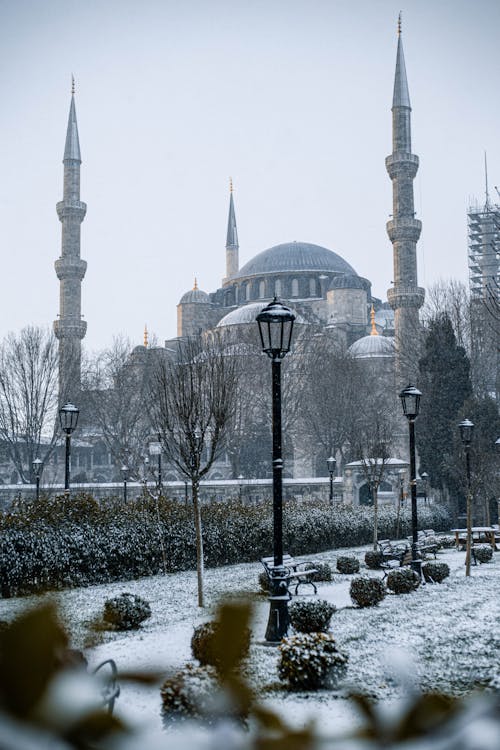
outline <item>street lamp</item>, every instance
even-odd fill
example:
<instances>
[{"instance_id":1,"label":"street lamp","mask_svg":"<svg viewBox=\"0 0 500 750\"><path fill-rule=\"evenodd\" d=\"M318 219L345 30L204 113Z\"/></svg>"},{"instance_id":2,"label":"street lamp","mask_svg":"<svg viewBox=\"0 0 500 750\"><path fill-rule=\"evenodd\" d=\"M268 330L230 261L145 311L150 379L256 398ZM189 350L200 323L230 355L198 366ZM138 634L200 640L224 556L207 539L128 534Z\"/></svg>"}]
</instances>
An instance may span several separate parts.
<instances>
[{"instance_id":1,"label":"street lamp","mask_svg":"<svg viewBox=\"0 0 500 750\"><path fill-rule=\"evenodd\" d=\"M162 486L162 453L161 436L162 435L158 434L158 440L154 441L149 444L149 451L151 455L157 455L158 459L158 490L161 494Z\"/></svg>"},{"instance_id":2,"label":"street lamp","mask_svg":"<svg viewBox=\"0 0 500 750\"><path fill-rule=\"evenodd\" d=\"M427 472L423 471L421 475L424 485L424 504L427 505L428 484L428 480L429 476Z\"/></svg>"},{"instance_id":3,"label":"street lamp","mask_svg":"<svg viewBox=\"0 0 500 750\"><path fill-rule=\"evenodd\" d=\"M241 473L238 477L239 497L239 501L240 505L242 501L242 496L243 480L244 478L242 474Z\"/></svg>"},{"instance_id":4,"label":"street lamp","mask_svg":"<svg viewBox=\"0 0 500 750\"><path fill-rule=\"evenodd\" d=\"M474 425L469 419L464 419L458 426L462 443L464 447L466 458L467 492L466 506L467 522L466 553L466 558L465 562L466 568L466 576L470 576L471 555L472 517L471 475L470 464L470 448L472 440Z\"/></svg>"},{"instance_id":5,"label":"street lamp","mask_svg":"<svg viewBox=\"0 0 500 750\"><path fill-rule=\"evenodd\" d=\"M59 411L60 426L66 436L65 443L65 494L69 496L70 477L71 435L77 426L79 414L79 408L70 403L66 403Z\"/></svg>"},{"instance_id":6,"label":"street lamp","mask_svg":"<svg viewBox=\"0 0 500 750\"><path fill-rule=\"evenodd\" d=\"M421 561L418 556L418 531L417 504L416 471L415 438L415 420L419 413L420 400L422 393L414 386L410 384L399 394L401 400L404 414L408 420L409 426L410 479L411 497L412 531L412 555L411 568L421 577Z\"/></svg>"},{"instance_id":7,"label":"street lamp","mask_svg":"<svg viewBox=\"0 0 500 750\"><path fill-rule=\"evenodd\" d=\"M272 455L273 477L273 544L274 566L271 572L270 589L270 609L265 638L269 642L277 643L287 634L289 621L288 604L288 589L285 569L283 565L282 512L282 474L283 470L281 410L281 361L290 350L294 321L296 317L295 313L276 298L256 316L263 352L269 356L272 362L272 420L273 440Z\"/></svg>"},{"instance_id":8,"label":"street lamp","mask_svg":"<svg viewBox=\"0 0 500 750\"><path fill-rule=\"evenodd\" d=\"M125 504L127 501L127 482L128 478L129 468L128 466L124 464L121 468L121 472L123 477L123 498Z\"/></svg>"},{"instance_id":9,"label":"street lamp","mask_svg":"<svg viewBox=\"0 0 500 750\"><path fill-rule=\"evenodd\" d=\"M35 458L32 463L33 471L36 483L36 501L40 500L39 499L40 479L42 468L43 463L41 459Z\"/></svg>"},{"instance_id":10,"label":"street lamp","mask_svg":"<svg viewBox=\"0 0 500 750\"><path fill-rule=\"evenodd\" d=\"M332 455L327 460L327 465L330 479L329 492L329 499L331 504L333 504L333 482L336 465L336 460Z\"/></svg>"}]
</instances>

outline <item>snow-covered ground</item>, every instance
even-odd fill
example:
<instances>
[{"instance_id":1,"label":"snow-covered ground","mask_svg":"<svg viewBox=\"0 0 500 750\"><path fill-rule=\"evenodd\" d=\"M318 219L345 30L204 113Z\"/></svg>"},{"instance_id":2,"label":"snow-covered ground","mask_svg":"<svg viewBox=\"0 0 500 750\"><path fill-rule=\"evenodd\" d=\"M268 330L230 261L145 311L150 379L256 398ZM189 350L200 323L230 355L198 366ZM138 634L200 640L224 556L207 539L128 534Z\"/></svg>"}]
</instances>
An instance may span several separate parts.
<instances>
[{"instance_id":1,"label":"snow-covered ground","mask_svg":"<svg viewBox=\"0 0 500 750\"><path fill-rule=\"evenodd\" d=\"M169 673L191 660L190 641L194 626L211 618L219 601L229 597L241 597L252 601L254 608L250 662L252 679L258 692L297 726L315 717L321 729L340 731L356 724L356 714L345 694L351 689L368 694L387 703L398 701L409 682L427 691L436 690L456 694L469 691L476 685L499 684L500 600L498 595L500 552L495 554L491 563L473 566L471 578L465 578L464 553L452 549L438 552L438 560L448 563L452 574L441 584L426 584L410 595L388 595L377 608L360 609L351 605L348 588L353 577L335 573L333 582L318 584L318 597L332 602L338 608L332 619L331 629L341 648L349 654L348 673L341 689L311 693L291 693L280 687L276 667L278 652L263 641L269 607L266 598L259 594L257 579L261 566L257 562L206 570L205 582L207 606L203 611L197 607L196 576L192 571L54 593L49 596L57 602L70 633L73 647L84 648L91 667L108 658L114 658L120 670L147 669ZM90 625L101 614L105 599L125 591L138 594L151 602L152 616L137 632L95 632ZM158 730L161 726L159 688L123 685L116 709L129 718ZM364 567L364 554L368 547L314 554L308 558L330 563L334 571L338 555L352 554L360 558L362 574L381 575ZM41 596L0 600L0 619L10 619L22 609L40 602ZM311 587L303 587L304 596L310 597Z\"/></svg>"}]
</instances>

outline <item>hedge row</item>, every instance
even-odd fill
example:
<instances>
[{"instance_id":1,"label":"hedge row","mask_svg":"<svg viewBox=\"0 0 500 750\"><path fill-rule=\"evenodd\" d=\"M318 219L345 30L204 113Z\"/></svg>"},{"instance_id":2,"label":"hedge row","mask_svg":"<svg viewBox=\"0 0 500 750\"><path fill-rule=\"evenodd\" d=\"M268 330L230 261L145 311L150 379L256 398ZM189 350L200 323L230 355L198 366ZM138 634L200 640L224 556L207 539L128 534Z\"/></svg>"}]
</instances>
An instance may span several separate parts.
<instances>
[{"instance_id":1,"label":"hedge row","mask_svg":"<svg viewBox=\"0 0 500 750\"><path fill-rule=\"evenodd\" d=\"M167 573L194 568L196 557L194 526L191 508L175 502L160 501L158 509L153 500L133 501L125 506L118 501L96 502L92 497L81 495L67 500L63 497L41 500L38 504L21 505L0 516L0 593L3 597L118 580L128 580L161 572L163 568L162 542L165 553ZM272 509L270 503L246 507L234 501L213 503L202 508L205 563L208 567L258 560L272 550ZM295 555L369 543L373 535L373 511L368 508L337 507L333 510L327 503L290 501L285 504L283 537L284 549ZM419 511L420 527L446 531L450 526L450 518L442 508L430 507ZM395 511L383 509L379 512L379 538L394 536ZM410 534L410 515L401 514L402 535Z\"/></svg>"}]
</instances>

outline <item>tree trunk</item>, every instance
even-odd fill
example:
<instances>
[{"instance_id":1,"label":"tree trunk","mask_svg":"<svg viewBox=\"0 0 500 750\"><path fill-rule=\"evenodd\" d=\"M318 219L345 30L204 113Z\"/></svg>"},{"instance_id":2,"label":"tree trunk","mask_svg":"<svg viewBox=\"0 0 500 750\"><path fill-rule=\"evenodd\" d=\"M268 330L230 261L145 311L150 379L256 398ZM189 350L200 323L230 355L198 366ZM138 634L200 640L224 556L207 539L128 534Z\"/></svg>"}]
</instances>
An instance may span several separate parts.
<instances>
[{"instance_id":1,"label":"tree trunk","mask_svg":"<svg viewBox=\"0 0 500 750\"><path fill-rule=\"evenodd\" d=\"M378 539L378 486L374 485L372 490L372 494L374 507L374 524L373 547L374 551L378 550L377 549Z\"/></svg>"},{"instance_id":2,"label":"tree trunk","mask_svg":"<svg viewBox=\"0 0 500 750\"><path fill-rule=\"evenodd\" d=\"M204 607L204 590L203 586L204 566L202 528L200 504L199 497L199 481L192 479L192 492L196 538L197 570L198 594L198 607Z\"/></svg>"}]
</instances>

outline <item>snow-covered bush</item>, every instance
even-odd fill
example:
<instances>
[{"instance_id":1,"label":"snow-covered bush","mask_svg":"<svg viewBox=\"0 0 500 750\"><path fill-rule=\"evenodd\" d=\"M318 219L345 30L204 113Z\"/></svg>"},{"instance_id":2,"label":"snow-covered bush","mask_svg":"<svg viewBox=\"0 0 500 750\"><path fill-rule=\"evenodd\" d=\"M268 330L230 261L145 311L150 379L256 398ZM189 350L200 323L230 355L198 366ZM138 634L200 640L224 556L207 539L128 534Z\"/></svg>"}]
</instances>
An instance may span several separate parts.
<instances>
[{"instance_id":1,"label":"snow-covered bush","mask_svg":"<svg viewBox=\"0 0 500 750\"><path fill-rule=\"evenodd\" d=\"M117 630L126 630L137 629L144 620L148 619L151 615L151 609L149 603L144 599L136 595L125 592L118 596L107 600L104 605L103 620L106 624Z\"/></svg>"},{"instance_id":2,"label":"snow-covered bush","mask_svg":"<svg viewBox=\"0 0 500 750\"><path fill-rule=\"evenodd\" d=\"M381 551L370 550L365 553L365 562L366 566L370 569L380 569L381 565L383 561L383 556Z\"/></svg>"},{"instance_id":3,"label":"snow-covered bush","mask_svg":"<svg viewBox=\"0 0 500 750\"><path fill-rule=\"evenodd\" d=\"M359 572L360 566L358 559L354 557L345 556L337 557L337 562L336 566L338 571L343 574L353 574Z\"/></svg>"},{"instance_id":4,"label":"snow-covered bush","mask_svg":"<svg viewBox=\"0 0 500 750\"><path fill-rule=\"evenodd\" d=\"M281 679L288 682L290 687L296 689L316 690L322 687L334 687L345 672L348 660L348 656L337 648L335 640L331 634L321 633L303 633L283 639L279 647L280 656L278 664L278 672Z\"/></svg>"},{"instance_id":5,"label":"snow-covered bush","mask_svg":"<svg viewBox=\"0 0 500 750\"><path fill-rule=\"evenodd\" d=\"M382 580L378 578L359 577L352 580L350 587L350 596L354 603L360 607L366 607L378 605L384 599L386 591Z\"/></svg>"},{"instance_id":6,"label":"snow-covered bush","mask_svg":"<svg viewBox=\"0 0 500 750\"><path fill-rule=\"evenodd\" d=\"M449 566L446 563L433 561L422 564L422 572L426 581L428 582L441 583L445 578L449 576L450 572Z\"/></svg>"},{"instance_id":7,"label":"snow-covered bush","mask_svg":"<svg viewBox=\"0 0 500 750\"><path fill-rule=\"evenodd\" d=\"M215 697L218 693L219 688L216 670L209 666L198 667L188 663L184 668L173 676L166 679L160 689L163 723L167 726L176 722L191 718L203 718L210 723L210 717L213 712Z\"/></svg>"},{"instance_id":8,"label":"snow-covered bush","mask_svg":"<svg viewBox=\"0 0 500 750\"><path fill-rule=\"evenodd\" d=\"M218 634L218 629L219 625L217 621L209 621L195 627L191 641L191 650L194 658L198 660L202 666L211 666L217 669L219 665L216 651L214 644ZM246 627L242 647L241 659L247 658L249 652L251 632Z\"/></svg>"},{"instance_id":9,"label":"snow-covered bush","mask_svg":"<svg viewBox=\"0 0 500 750\"><path fill-rule=\"evenodd\" d=\"M332 571L331 566L327 563L323 563L318 561L305 563L304 570L315 570L315 572L310 575L308 579L314 582L328 582L332 580Z\"/></svg>"},{"instance_id":10,"label":"snow-covered bush","mask_svg":"<svg viewBox=\"0 0 500 750\"><path fill-rule=\"evenodd\" d=\"M410 568L406 567L391 570L388 574L386 582L387 588L397 594L409 593L415 590L420 585L420 579L417 573Z\"/></svg>"},{"instance_id":11,"label":"snow-covered bush","mask_svg":"<svg viewBox=\"0 0 500 750\"><path fill-rule=\"evenodd\" d=\"M307 601L296 601L291 604L289 608L290 620L293 627L296 631L303 633L326 632L329 627L331 618L336 609L334 605L324 600L311 600Z\"/></svg>"},{"instance_id":12,"label":"snow-covered bush","mask_svg":"<svg viewBox=\"0 0 500 750\"><path fill-rule=\"evenodd\" d=\"M493 548L489 545L480 545L474 547L475 556L477 561L481 563L486 563L491 561L493 554Z\"/></svg>"}]
</instances>

